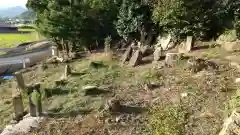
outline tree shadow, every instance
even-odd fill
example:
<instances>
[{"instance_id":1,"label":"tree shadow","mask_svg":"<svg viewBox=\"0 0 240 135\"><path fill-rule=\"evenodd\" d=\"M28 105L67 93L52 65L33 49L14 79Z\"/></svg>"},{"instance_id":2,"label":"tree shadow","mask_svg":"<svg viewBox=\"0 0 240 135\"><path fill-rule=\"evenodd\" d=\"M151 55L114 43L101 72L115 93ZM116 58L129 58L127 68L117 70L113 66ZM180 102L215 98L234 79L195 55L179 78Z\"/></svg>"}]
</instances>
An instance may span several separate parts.
<instances>
[{"instance_id":1,"label":"tree shadow","mask_svg":"<svg viewBox=\"0 0 240 135\"><path fill-rule=\"evenodd\" d=\"M75 76L81 76L87 74L84 72L72 72L70 75L74 77Z\"/></svg>"},{"instance_id":2,"label":"tree shadow","mask_svg":"<svg viewBox=\"0 0 240 135\"><path fill-rule=\"evenodd\" d=\"M219 45L204 45L202 46L197 46L192 48L192 51L202 50L206 49L213 48L217 47Z\"/></svg>"},{"instance_id":3,"label":"tree shadow","mask_svg":"<svg viewBox=\"0 0 240 135\"><path fill-rule=\"evenodd\" d=\"M89 89L85 90L85 96L98 96L99 95L111 93L111 91L98 88L91 88L93 89Z\"/></svg>"},{"instance_id":4,"label":"tree shadow","mask_svg":"<svg viewBox=\"0 0 240 135\"><path fill-rule=\"evenodd\" d=\"M119 110L120 113L135 114L139 114L147 111L147 108L132 106L130 106L122 105L120 111Z\"/></svg>"},{"instance_id":5,"label":"tree shadow","mask_svg":"<svg viewBox=\"0 0 240 135\"><path fill-rule=\"evenodd\" d=\"M43 113L43 117L44 116L52 118L64 118L75 117L79 115L86 115L90 113L91 112L93 111L89 109L80 109L76 111L72 111L63 113L57 113L49 112Z\"/></svg>"},{"instance_id":6,"label":"tree shadow","mask_svg":"<svg viewBox=\"0 0 240 135\"><path fill-rule=\"evenodd\" d=\"M46 88L44 89L43 90L44 96L48 97L47 98L51 97L55 95L66 95L70 93L77 91L75 90L71 90L59 88Z\"/></svg>"}]
</instances>

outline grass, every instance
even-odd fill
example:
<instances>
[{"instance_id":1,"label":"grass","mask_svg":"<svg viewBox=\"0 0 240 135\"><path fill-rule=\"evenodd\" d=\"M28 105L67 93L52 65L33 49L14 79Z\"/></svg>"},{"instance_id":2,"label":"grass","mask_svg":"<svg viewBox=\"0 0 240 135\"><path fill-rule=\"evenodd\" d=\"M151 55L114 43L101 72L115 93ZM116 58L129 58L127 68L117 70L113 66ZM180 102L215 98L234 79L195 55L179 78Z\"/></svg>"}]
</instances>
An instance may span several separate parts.
<instances>
[{"instance_id":1,"label":"grass","mask_svg":"<svg viewBox=\"0 0 240 135\"><path fill-rule=\"evenodd\" d=\"M141 68L132 68L119 66L117 60L108 57L104 54L94 54L89 57L69 63L73 70L73 74L69 76L65 85L59 86L55 86L55 80L58 80L63 74L65 64L56 64L46 65L49 67L44 69L40 66L33 71L24 74L25 83L32 83L41 82L41 88L43 92L43 104L44 110L53 113L61 114L69 121L53 122L57 125L43 125L38 134L45 133L44 127L52 126L59 127L68 127L65 129L59 128L55 130L67 134L73 134L72 129L77 130L76 135L81 131L76 123L71 125L73 117L80 115L88 115L86 112L96 113L98 117L98 113L103 112L106 100L114 96L118 96L122 101L121 103L125 105L135 105L139 107L147 107L150 111L146 114L140 114L147 118L148 121L141 122L149 126L144 127L147 134L156 135L179 135L190 134L194 135L203 134L217 134L222 125L222 122L224 118L223 113L227 104L232 108L239 106L239 94L234 94L238 96L231 96L235 91L237 87L233 80L239 75L233 69L226 67L221 68L215 71L206 71L197 73L193 73L186 69L186 61L182 61L177 65L171 68L156 69L152 68L152 64L140 71ZM15 88L16 83L12 80L1 84L0 103L0 121L0 127L4 127L11 119L10 115L13 111L11 103L11 89ZM85 91L81 87L91 85L102 87L110 93L101 94L93 96L85 95ZM138 128L142 126L137 120L130 124L123 130L129 133L131 128ZM146 90L142 87L150 83L155 83L160 84L160 87L153 90ZM105 121L107 116L111 118L108 114L104 114L100 121ZM94 126L90 124L90 128L97 132ZM181 96L182 93L187 93L187 96L183 98ZM137 115L132 114L128 116L137 118ZM116 127L112 129L120 130L121 128ZM232 98L229 105L230 96ZM158 103L156 99L160 99ZM104 130L103 128L98 130ZM123 133L119 131L117 133Z\"/></svg>"},{"instance_id":2,"label":"grass","mask_svg":"<svg viewBox=\"0 0 240 135\"><path fill-rule=\"evenodd\" d=\"M43 37L39 37L37 33L34 29L21 29L19 30L24 32L28 31L30 33L10 33L0 34L0 48L9 48L14 47L22 43L26 42L30 42L39 40Z\"/></svg>"}]
</instances>

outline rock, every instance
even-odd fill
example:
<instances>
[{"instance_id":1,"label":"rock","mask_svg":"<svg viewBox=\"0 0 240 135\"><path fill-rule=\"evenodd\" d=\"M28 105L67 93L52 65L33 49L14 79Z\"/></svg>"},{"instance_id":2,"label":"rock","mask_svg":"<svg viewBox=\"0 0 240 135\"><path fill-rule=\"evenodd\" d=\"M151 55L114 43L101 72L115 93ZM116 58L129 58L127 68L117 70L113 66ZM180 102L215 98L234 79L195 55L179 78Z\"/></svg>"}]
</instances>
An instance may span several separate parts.
<instances>
[{"instance_id":1,"label":"rock","mask_svg":"<svg viewBox=\"0 0 240 135\"><path fill-rule=\"evenodd\" d=\"M84 119L82 115L77 115L75 118L76 121L83 121Z\"/></svg>"},{"instance_id":2,"label":"rock","mask_svg":"<svg viewBox=\"0 0 240 135\"><path fill-rule=\"evenodd\" d=\"M123 119L123 115L119 115L121 116L117 116L115 120L117 123L121 121Z\"/></svg>"},{"instance_id":3,"label":"rock","mask_svg":"<svg viewBox=\"0 0 240 135\"><path fill-rule=\"evenodd\" d=\"M154 61L159 61L163 55L163 51L161 47L157 47L154 52Z\"/></svg>"},{"instance_id":4,"label":"rock","mask_svg":"<svg viewBox=\"0 0 240 135\"><path fill-rule=\"evenodd\" d=\"M97 90L98 92L98 87L96 86L86 86L82 87L82 90L85 91L85 96L88 95L96 95L94 94Z\"/></svg>"},{"instance_id":5,"label":"rock","mask_svg":"<svg viewBox=\"0 0 240 135\"><path fill-rule=\"evenodd\" d=\"M55 83L56 86L63 86L67 84L67 81L66 80L61 78L60 80L56 80Z\"/></svg>"},{"instance_id":6,"label":"rock","mask_svg":"<svg viewBox=\"0 0 240 135\"><path fill-rule=\"evenodd\" d=\"M32 129L33 128L37 128L39 124L43 119L44 118L34 117L29 117L27 118L22 120L18 123L15 125L10 125L6 126L6 127L1 134L2 135L16 135L24 133L24 134L28 134Z\"/></svg>"},{"instance_id":7,"label":"rock","mask_svg":"<svg viewBox=\"0 0 240 135\"><path fill-rule=\"evenodd\" d=\"M223 48L227 51L232 52L236 51L240 51L240 41L236 41L232 42L226 42L222 44L222 48Z\"/></svg>"},{"instance_id":8,"label":"rock","mask_svg":"<svg viewBox=\"0 0 240 135\"><path fill-rule=\"evenodd\" d=\"M160 84L152 83L148 83L150 84L145 84L144 89L147 90L151 90L159 88L161 85Z\"/></svg>"},{"instance_id":9,"label":"rock","mask_svg":"<svg viewBox=\"0 0 240 135\"><path fill-rule=\"evenodd\" d=\"M207 69L205 70L209 69L213 70L218 68L218 65L215 63L211 61L207 61L203 59L197 58L190 58L187 63L188 65L188 69L192 72L196 73L203 70L203 69Z\"/></svg>"},{"instance_id":10,"label":"rock","mask_svg":"<svg viewBox=\"0 0 240 135\"><path fill-rule=\"evenodd\" d=\"M217 40L216 39L217 44L224 44L226 42L233 42L237 40L237 34L236 30L232 30L228 31L228 33L224 33L219 36Z\"/></svg>"},{"instance_id":11,"label":"rock","mask_svg":"<svg viewBox=\"0 0 240 135\"><path fill-rule=\"evenodd\" d=\"M217 135L239 135L240 133L240 129L239 131L240 127L239 125L240 123L240 112L239 114L236 110L236 108L232 113L230 117L227 119L225 121L223 125L223 127L219 134Z\"/></svg>"},{"instance_id":12,"label":"rock","mask_svg":"<svg viewBox=\"0 0 240 135\"><path fill-rule=\"evenodd\" d=\"M108 100L106 106L107 109L111 112L119 112L121 109L121 105L119 100L115 98L111 98L113 99Z\"/></svg>"},{"instance_id":13,"label":"rock","mask_svg":"<svg viewBox=\"0 0 240 135\"><path fill-rule=\"evenodd\" d=\"M122 57L122 63L123 65L126 61L130 60L131 56L133 52L133 50L131 46L129 46L125 52Z\"/></svg>"},{"instance_id":14,"label":"rock","mask_svg":"<svg viewBox=\"0 0 240 135\"><path fill-rule=\"evenodd\" d=\"M163 69L165 66L165 62L159 61L153 61L153 66L154 64L153 68L157 70L158 69Z\"/></svg>"},{"instance_id":15,"label":"rock","mask_svg":"<svg viewBox=\"0 0 240 135\"><path fill-rule=\"evenodd\" d=\"M235 83L240 83L240 78L237 78L235 81Z\"/></svg>"},{"instance_id":16,"label":"rock","mask_svg":"<svg viewBox=\"0 0 240 135\"><path fill-rule=\"evenodd\" d=\"M240 73L240 64L239 64L236 62L231 62L230 65L238 69Z\"/></svg>"},{"instance_id":17,"label":"rock","mask_svg":"<svg viewBox=\"0 0 240 135\"><path fill-rule=\"evenodd\" d=\"M131 58L129 62L129 66L135 67L136 66L140 64L141 64L143 56L142 55L141 51L140 50L136 50L138 51L135 51Z\"/></svg>"},{"instance_id":18,"label":"rock","mask_svg":"<svg viewBox=\"0 0 240 135\"><path fill-rule=\"evenodd\" d=\"M165 60L165 64L170 67L171 67L177 64L183 55L181 54L183 53L167 53L166 56Z\"/></svg>"},{"instance_id":19,"label":"rock","mask_svg":"<svg viewBox=\"0 0 240 135\"><path fill-rule=\"evenodd\" d=\"M144 45L146 46L142 46L140 49L143 55L143 57L147 56L153 53L153 52L152 48L148 45Z\"/></svg>"},{"instance_id":20,"label":"rock","mask_svg":"<svg viewBox=\"0 0 240 135\"><path fill-rule=\"evenodd\" d=\"M193 37L192 36L188 36L187 39L186 43L182 42L179 47L179 53L187 53L191 51L193 43L192 44L193 40Z\"/></svg>"}]
</instances>

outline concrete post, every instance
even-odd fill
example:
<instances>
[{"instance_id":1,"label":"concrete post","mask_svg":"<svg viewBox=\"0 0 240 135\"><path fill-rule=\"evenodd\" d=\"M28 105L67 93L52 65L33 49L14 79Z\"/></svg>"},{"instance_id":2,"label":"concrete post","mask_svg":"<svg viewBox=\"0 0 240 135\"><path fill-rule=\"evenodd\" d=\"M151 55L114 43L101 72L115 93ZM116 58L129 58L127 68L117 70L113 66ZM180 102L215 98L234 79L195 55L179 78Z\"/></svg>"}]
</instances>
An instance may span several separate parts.
<instances>
[{"instance_id":1,"label":"concrete post","mask_svg":"<svg viewBox=\"0 0 240 135\"><path fill-rule=\"evenodd\" d=\"M12 98L15 115L15 118L17 121L21 119L23 117L24 113L24 109L23 104L22 97L20 92L16 92L15 94L15 90L12 94Z\"/></svg>"},{"instance_id":2,"label":"concrete post","mask_svg":"<svg viewBox=\"0 0 240 135\"><path fill-rule=\"evenodd\" d=\"M25 88L25 83L21 72L16 72L15 75L16 80L19 88L22 90L26 89Z\"/></svg>"}]
</instances>

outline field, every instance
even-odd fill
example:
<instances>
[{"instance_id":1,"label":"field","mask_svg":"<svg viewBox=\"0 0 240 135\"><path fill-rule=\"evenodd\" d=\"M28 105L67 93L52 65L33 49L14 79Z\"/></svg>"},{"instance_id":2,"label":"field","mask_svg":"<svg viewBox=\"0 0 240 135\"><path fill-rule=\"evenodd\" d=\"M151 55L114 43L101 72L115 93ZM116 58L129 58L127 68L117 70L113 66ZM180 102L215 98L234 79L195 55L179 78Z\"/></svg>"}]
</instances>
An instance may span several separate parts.
<instances>
[{"instance_id":1,"label":"field","mask_svg":"<svg viewBox=\"0 0 240 135\"><path fill-rule=\"evenodd\" d=\"M68 63L72 68L72 73L63 85L57 86L55 81L62 77L66 63L37 65L31 71L24 74L26 84L40 82L43 95L43 105L44 111L48 112L49 118L42 123L40 127L32 131L33 134L40 135L44 134L83 135L93 134L104 135L108 134L123 135L207 135L217 135L222 127L224 119L228 116L229 112L238 105L240 99L234 96L239 86L233 80L240 75L236 69L229 67L228 62L219 57L219 48L217 47L202 51L196 51L188 55L212 59L212 58L221 60L216 62L219 68L215 69L208 69L195 73L190 71L186 60L181 60L175 67L161 67L147 62L135 68L119 65L119 58L117 54L111 59L103 53L94 53L84 58ZM11 91L15 89L17 83L13 80L1 83L0 99L1 97L0 106L0 127L2 128L10 122L13 111L11 103ZM123 106L121 112L115 113L111 113L105 109L105 102L113 97L117 97ZM85 86L98 86L96 93L87 94L82 88ZM101 61L100 66L96 67L91 62ZM25 108L27 109L27 99L24 95ZM155 84L155 88L145 87L151 84ZM161 65L162 61L157 64Z\"/></svg>"},{"instance_id":2,"label":"field","mask_svg":"<svg viewBox=\"0 0 240 135\"><path fill-rule=\"evenodd\" d=\"M40 39L40 38L37 33L34 29L19 29L19 31L26 32L30 32L28 33L18 33L20 34L12 33L0 34L0 48L9 48L14 47L22 43L27 42L35 41Z\"/></svg>"}]
</instances>

